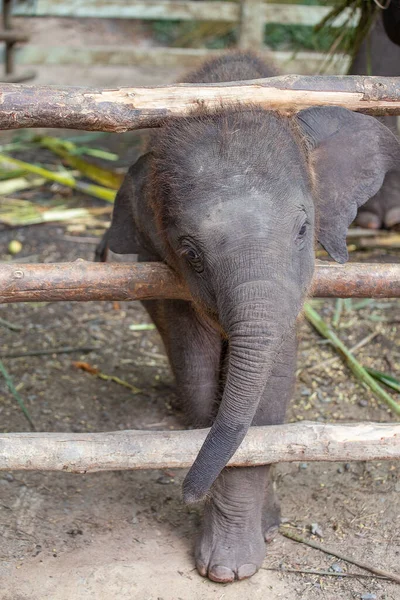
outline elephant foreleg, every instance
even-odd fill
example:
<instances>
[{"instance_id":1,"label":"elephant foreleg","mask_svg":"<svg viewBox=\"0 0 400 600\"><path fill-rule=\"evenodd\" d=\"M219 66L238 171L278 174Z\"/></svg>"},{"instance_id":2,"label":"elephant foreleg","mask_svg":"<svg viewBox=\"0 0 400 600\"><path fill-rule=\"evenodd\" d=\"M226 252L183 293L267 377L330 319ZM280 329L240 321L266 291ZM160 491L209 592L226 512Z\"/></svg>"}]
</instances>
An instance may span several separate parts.
<instances>
[{"instance_id":1,"label":"elephant foreleg","mask_svg":"<svg viewBox=\"0 0 400 600\"><path fill-rule=\"evenodd\" d=\"M267 465L262 467L240 468L225 468L214 484L210 496L206 504L202 532L196 547L196 564L200 574L218 582L224 582L250 577L260 568L265 555L265 541L269 541L279 525L280 515L279 505L275 496L271 467ZM296 360L296 337L294 333L286 341L279 354L271 377L265 389L260 405L253 421L253 425L271 425L283 422L288 404L293 392Z\"/></svg>"},{"instance_id":2,"label":"elephant foreleg","mask_svg":"<svg viewBox=\"0 0 400 600\"><path fill-rule=\"evenodd\" d=\"M178 396L181 402L181 407L189 424L198 427L209 427L218 409L218 403L220 396L220 364L222 359L223 347L221 336L212 326L195 311L191 303L184 301L147 301L143 303L161 334L176 382Z\"/></svg>"}]
</instances>

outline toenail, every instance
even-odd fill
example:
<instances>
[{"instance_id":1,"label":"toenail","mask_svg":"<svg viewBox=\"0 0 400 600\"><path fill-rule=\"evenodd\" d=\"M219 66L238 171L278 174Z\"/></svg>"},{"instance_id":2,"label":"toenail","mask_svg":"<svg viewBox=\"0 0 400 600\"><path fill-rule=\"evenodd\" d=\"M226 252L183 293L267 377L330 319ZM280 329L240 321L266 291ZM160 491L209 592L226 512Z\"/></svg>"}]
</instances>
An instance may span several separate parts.
<instances>
[{"instance_id":1,"label":"toenail","mask_svg":"<svg viewBox=\"0 0 400 600\"><path fill-rule=\"evenodd\" d=\"M238 570L238 579L240 580L248 578L252 576L257 570L257 569L256 565L252 564L245 564L241 566L240 566Z\"/></svg>"},{"instance_id":2,"label":"toenail","mask_svg":"<svg viewBox=\"0 0 400 600\"><path fill-rule=\"evenodd\" d=\"M209 569L208 578L215 582L224 583L234 581L235 577L234 572L230 569L226 567L218 565L215 565Z\"/></svg>"},{"instance_id":3,"label":"toenail","mask_svg":"<svg viewBox=\"0 0 400 600\"><path fill-rule=\"evenodd\" d=\"M272 526L265 532L264 537L265 541L268 543L272 541L278 531L279 527L277 526Z\"/></svg>"},{"instance_id":4,"label":"toenail","mask_svg":"<svg viewBox=\"0 0 400 600\"><path fill-rule=\"evenodd\" d=\"M393 228L400 225L400 208L396 207L389 210L386 214L384 219L385 223L385 226L389 229Z\"/></svg>"},{"instance_id":5,"label":"toenail","mask_svg":"<svg viewBox=\"0 0 400 600\"><path fill-rule=\"evenodd\" d=\"M206 577L207 575L207 567L202 563L197 562L196 565L198 571L201 576Z\"/></svg>"},{"instance_id":6,"label":"toenail","mask_svg":"<svg viewBox=\"0 0 400 600\"><path fill-rule=\"evenodd\" d=\"M366 211L364 211L359 213L357 217L356 222L359 226L371 229L378 229L382 226L381 220L378 216L373 213Z\"/></svg>"}]
</instances>

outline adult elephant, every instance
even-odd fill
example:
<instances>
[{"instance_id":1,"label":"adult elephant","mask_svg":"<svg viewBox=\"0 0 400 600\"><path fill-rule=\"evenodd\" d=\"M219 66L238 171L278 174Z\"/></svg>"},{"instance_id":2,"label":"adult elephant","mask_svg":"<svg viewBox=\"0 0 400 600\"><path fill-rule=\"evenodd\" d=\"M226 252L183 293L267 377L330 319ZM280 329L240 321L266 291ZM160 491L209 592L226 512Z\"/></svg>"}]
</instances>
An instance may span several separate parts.
<instances>
[{"instance_id":1,"label":"adult elephant","mask_svg":"<svg viewBox=\"0 0 400 600\"><path fill-rule=\"evenodd\" d=\"M370 32L360 48L349 70L349 74L354 75L400 76L400 0L392 0L388 8L382 11L374 23ZM360 209L356 221L359 226L375 229L383 228L394 229L400 229L400 173L394 172L387 175L381 190ZM394 132L398 133L397 124L397 117L380 117L382 122Z\"/></svg>"}]
</instances>

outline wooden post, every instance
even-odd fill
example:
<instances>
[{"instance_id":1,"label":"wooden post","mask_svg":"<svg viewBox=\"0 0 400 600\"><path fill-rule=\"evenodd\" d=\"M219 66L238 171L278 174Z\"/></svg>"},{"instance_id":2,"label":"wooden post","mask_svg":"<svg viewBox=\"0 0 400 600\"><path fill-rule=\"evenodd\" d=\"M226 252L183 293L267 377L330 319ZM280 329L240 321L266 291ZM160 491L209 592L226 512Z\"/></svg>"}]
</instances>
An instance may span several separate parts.
<instances>
[{"instance_id":1,"label":"wooden post","mask_svg":"<svg viewBox=\"0 0 400 600\"><path fill-rule=\"evenodd\" d=\"M263 4L263 0L241 0L240 33L238 43L238 48L245 50L252 50L257 51L261 50L263 46L264 30L265 25L264 21Z\"/></svg>"},{"instance_id":2,"label":"wooden post","mask_svg":"<svg viewBox=\"0 0 400 600\"><path fill-rule=\"evenodd\" d=\"M5 41L4 64L4 75L0 79L1 81L18 83L30 80L35 77L35 72L31 71L26 71L18 76L14 72L14 64L15 44L18 42L24 42L28 41L29 37L12 29L11 16L13 5L12 0L3 0L2 9L3 25L3 29L0 33L0 41Z\"/></svg>"},{"instance_id":3,"label":"wooden post","mask_svg":"<svg viewBox=\"0 0 400 600\"><path fill-rule=\"evenodd\" d=\"M14 41L8 40L5 44L5 74L10 75L13 73L14 67ZM3 26L5 30L9 30L12 28L11 23L11 16L12 0L3 0Z\"/></svg>"}]
</instances>

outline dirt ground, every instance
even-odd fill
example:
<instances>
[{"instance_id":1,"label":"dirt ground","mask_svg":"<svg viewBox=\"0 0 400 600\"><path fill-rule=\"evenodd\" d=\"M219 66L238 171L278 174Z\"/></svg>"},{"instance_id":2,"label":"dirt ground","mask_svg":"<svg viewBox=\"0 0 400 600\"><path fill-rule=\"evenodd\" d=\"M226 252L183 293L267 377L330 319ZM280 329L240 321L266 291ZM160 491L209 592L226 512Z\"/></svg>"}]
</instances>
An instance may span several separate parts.
<instances>
[{"instance_id":1,"label":"dirt ground","mask_svg":"<svg viewBox=\"0 0 400 600\"><path fill-rule=\"evenodd\" d=\"M200 577L194 568L192 545L200 524L201 507L187 508L181 502L182 471L148 471L78 475L63 473L0 473L0 600L136 599L157 600L226 600L258 598L294 600L333 599L399 600L400 585L375 577L348 563L278 535L269 546L263 568L251 580L229 585L215 584ZM156 331L132 331L129 325L150 322L138 303L64 303L0 305L0 317L22 328L16 332L0 325L0 355L39 430L84 432L132 429L171 429L184 427L175 405L175 386ZM307 463L278 466L276 475L285 527L342 553L400 574L399 465L391 462L339 464ZM340 361L321 365L336 354L306 323L301 323L298 383L287 420L317 420L323 422L390 421L395 418L353 378ZM377 335L356 353L364 364L395 375L400 373L399 301L378 301L358 310L355 302L343 315L337 331L350 347L375 331ZM0 261L50 262L92 258L99 229L72 232L62 225L42 225L0 230ZM29 431L26 420L4 382L0 379L0 431ZM114 149L122 158L119 165L127 166L138 152L137 134L105 137L95 144ZM84 361L137 387L139 393L74 368L73 361ZM90 352L58 353L43 356L7 357L7 354L66 347L94 347ZM77 72L74 83L106 86L107 72ZM172 80L176 74L143 72L134 66L135 84ZM399 262L399 252L352 255L352 259ZM314 569L355 574L347 577L282 572L282 568L299 570ZM55 70L40 76L40 82L71 83L66 74ZM316 309L326 318L331 320L335 306L333 299L319 302ZM7 245L12 238L21 241L24 250L14 258L7 254ZM126 84L126 74L113 67L109 85ZM73 193L70 205L91 206L97 202ZM38 199L60 193L59 189L46 185L38 191ZM317 524L317 535L311 535L311 525Z\"/></svg>"}]
</instances>

